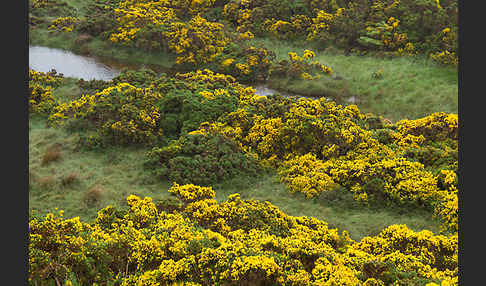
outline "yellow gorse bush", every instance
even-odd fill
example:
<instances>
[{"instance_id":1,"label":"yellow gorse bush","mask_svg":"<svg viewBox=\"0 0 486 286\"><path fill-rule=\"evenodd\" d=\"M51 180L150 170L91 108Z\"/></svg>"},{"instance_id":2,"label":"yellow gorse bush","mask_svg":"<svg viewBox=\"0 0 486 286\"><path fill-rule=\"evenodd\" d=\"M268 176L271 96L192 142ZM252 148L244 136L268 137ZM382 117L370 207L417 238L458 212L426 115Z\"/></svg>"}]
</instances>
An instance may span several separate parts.
<instances>
[{"instance_id":1,"label":"yellow gorse bush","mask_svg":"<svg viewBox=\"0 0 486 286\"><path fill-rule=\"evenodd\" d=\"M198 14L187 23L183 22L176 22L169 25L168 30L165 36L168 38L168 47L178 55L177 63L182 63L187 62L196 64L199 63L211 62L215 57L222 53L223 50L228 41L223 33L224 24L210 22L203 18Z\"/></svg>"},{"instance_id":2,"label":"yellow gorse bush","mask_svg":"<svg viewBox=\"0 0 486 286\"><path fill-rule=\"evenodd\" d=\"M309 33L307 36L307 40L312 40L316 38L319 34L328 32L330 30L330 26L335 20L343 15L344 8L338 8L334 14L321 10L318 11L315 18L312 18L312 24L309 29Z\"/></svg>"},{"instance_id":3,"label":"yellow gorse bush","mask_svg":"<svg viewBox=\"0 0 486 286\"><path fill-rule=\"evenodd\" d=\"M74 26L78 20L79 19L77 19L73 17L59 17L51 22L51 25L47 28L50 30L54 30L66 32L72 32L74 28Z\"/></svg>"},{"instance_id":4,"label":"yellow gorse bush","mask_svg":"<svg viewBox=\"0 0 486 286\"><path fill-rule=\"evenodd\" d=\"M142 198L132 195L127 198L128 210L119 210L111 206L100 210L96 219L92 223L81 222L79 218L67 219L51 213L42 218L30 218L29 223L29 282L33 284L51 281L77 283L85 285L117 283L121 285L219 285L223 284L250 285L270 284L275 285L375 285L384 285L384 281L406 282L399 279L405 279L412 284L418 281L447 285L457 285L458 267L457 263L458 247L457 234L449 236L435 235L428 231L415 232L402 225L391 225L374 237L366 237L357 242L349 238L346 232L339 236L337 229L330 229L325 222L313 218L289 216L268 202L241 199L238 194L230 195L226 201L219 203L214 200L211 194L192 197L180 211L167 211L158 207L150 198ZM196 193L204 187L174 184L171 189L173 194ZM416 273L407 277L396 274L385 276L384 271L391 273Z\"/></svg>"},{"instance_id":5,"label":"yellow gorse bush","mask_svg":"<svg viewBox=\"0 0 486 286\"><path fill-rule=\"evenodd\" d=\"M56 73L46 73L33 70L29 68L29 93L28 97L29 111L30 113L49 114L52 110L58 103L52 94L53 90L61 84L63 77L55 74Z\"/></svg>"},{"instance_id":6,"label":"yellow gorse bush","mask_svg":"<svg viewBox=\"0 0 486 286\"><path fill-rule=\"evenodd\" d=\"M187 185L180 186L176 183L174 183L170 190L169 188L169 193L175 194L179 199L185 203L189 203L194 201L203 199L205 198L210 199L214 198L215 194L211 187L202 187L190 184L185 184Z\"/></svg>"},{"instance_id":7,"label":"yellow gorse bush","mask_svg":"<svg viewBox=\"0 0 486 286\"><path fill-rule=\"evenodd\" d=\"M337 185L329 175L325 171L324 166L325 166L324 162L318 159L311 152L302 156L298 156L283 163L283 167L279 174L280 174L280 180L286 183L289 187L291 192L302 192L309 198L314 197L323 192L332 191Z\"/></svg>"},{"instance_id":8,"label":"yellow gorse bush","mask_svg":"<svg viewBox=\"0 0 486 286\"><path fill-rule=\"evenodd\" d=\"M196 64L209 62L221 53L227 43L222 31L224 24L209 22L199 14L213 5L214 0L174 1L138 1L128 0L120 3L120 7L114 9L118 24L117 32L111 34L110 39L113 43L119 43L138 46L150 49L169 49L177 55L177 63L191 63ZM188 21L182 20L188 15L193 16ZM147 33L152 36L147 39Z\"/></svg>"},{"instance_id":9,"label":"yellow gorse bush","mask_svg":"<svg viewBox=\"0 0 486 286\"><path fill-rule=\"evenodd\" d=\"M286 183L290 191L303 193L308 197L313 197L341 186L349 190L357 200L366 202L371 198L380 200L387 199L399 202L414 202L420 205L429 205L436 209L436 213L444 222L443 231L456 231L457 221L457 193L447 184L441 184L437 173L422 163L408 158L408 152L413 149L417 150L438 142L452 142L457 139L457 114L436 113L416 120L403 120L396 123L384 125L389 129L382 129L389 138L387 144L382 143L367 125L368 115L362 114L357 107L353 105L344 107L323 99L319 100L301 99L295 100L270 98L256 95L249 89L245 95L240 94L240 109L229 114L221 121L208 124L197 132L203 133L212 130L236 141L244 151L258 158L262 165L279 169L280 181ZM440 152L447 158L456 147L454 144ZM271 115L274 110L280 110L280 113ZM439 167L446 171L448 167ZM291 53L290 57L298 57Z\"/></svg>"},{"instance_id":10,"label":"yellow gorse bush","mask_svg":"<svg viewBox=\"0 0 486 286\"><path fill-rule=\"evenodd\" d=\"M311 80L320 78L321 74L329 75L333 74L332 68L325 65L317 61L311 61L316 55L313 51L309 50L304 50L303 55L299 56L296 52L288 52L289 61L283 60L279 62L271 67L270 72L273 75L290 77L291 78L300 78L308 80Z\"/></svg>"},{"instance_id":11,"label":"yellow gorse bush","mask_svg":"<svg viewBox=\"0 0 486 286\"><path fill-rule=\"evenodd\" d=\"M266 19L263 24L265 30L279 38L286 39L290 39L294 37L302 35L302 34L306 34L306 30L311 26L312 21L308 16L299 14L300 15L292 15L288 21L272 19Z\"/></svg>"},{"instance_id":12,"label":"yellow gorse bush","mask_svg":"<svg viewBox=\"0 0 486 286\"><path fill-rule=\"evenodd\" d=\"M162 98L162 95L148 88L138 88L126 82L122 82L104 89L94 94L87 94L83 95L78 99L65 103L59 104L49 117L50 121L56 124L64 124L65 120L70 118L77 119L85 119L96 125L99 129L100 135L104 136L117 138L119 143L137 142L140 143L155 142L158 137L162 136L162 131L159 120L161 114L159 109L156 105L157 101Z\"/></svg>"},{"instance_id":13,"label":"yellow gorse bush","mask_svg":"<svg viewBox=\"0 0 486 286\"><path fill-rule=\"evenodd\" d=\"M219 67L218 72L231 75L237 78L240 82L249 83L254 83L260 81L265 81L272 64L275 57L274 53L263 47L256 47L251 45L247 42L242 42L236 54L232 54L230 58L223 59ZM223 53L220 57L226 57Z\"/></svg>"}]
</instances>

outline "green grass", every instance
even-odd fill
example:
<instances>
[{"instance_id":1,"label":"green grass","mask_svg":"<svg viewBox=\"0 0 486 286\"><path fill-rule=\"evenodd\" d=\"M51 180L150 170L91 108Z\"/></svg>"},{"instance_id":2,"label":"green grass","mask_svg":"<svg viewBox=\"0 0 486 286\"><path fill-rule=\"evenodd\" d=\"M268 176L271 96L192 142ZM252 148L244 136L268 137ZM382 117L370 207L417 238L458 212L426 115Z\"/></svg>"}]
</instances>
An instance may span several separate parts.
<instances>
[{"instance_id":1,"label":"green grass","mask_svg":"<svg viewBox=\"0 0 486 286\"><path fill-rule=\"evenodd\" d=\"M353 200L352 195L344 191L337 191L311 200L299 193L291 194L279 180L276 174L268 174L256 180L237 178L225 183L213 185L217 201L224 201L228 195L238 192L243 199L253 199L270 202L289 215L314 217L328 223L331 228L337 228L341 232L346 229L353 240L359 240L364 237L377 234L386 227L393 224L405 224L410 228L416 231L427 229L437 233L440 227L440 222L427 210L409 206L383 205L373 205L365 206Z\"/></svg>"},{"instance_id":2,"label":"green grass","mask_svg":"<svg viewBox=\"0 0 486 286\"><path fill-rule=\"evenodd\" d=\"M62 209L67 217L79 216L82 220L91 220L95 218L98 210L110 204L122 208L126 208L126 197L132 193L142 197L148 196L156 200L167 198L171 195L167 191L173 183L165 181L154 181L142 166L147 148L125 147L111 147L98 151L84 151L76 148L77 134L69 132L62 128L46 127L46 119L36 116L31 116L29 124L29 209L38 215L42 215ZM290 194L283 184L279 182L275 172L256 178L235 178L226 182L213 185L218 202L224 201L230 193L239 193L244 200L250 198L271 202L289 215L300 216L311 216L328 222L330 227L348 231L352 239L358 240L365 236L374 235L387 226L393 224L404 224L416 231L427 229L437 233L440 224L429 211L409 207L387 206L372 207L360 205L354 201L348 193L340 192L315 199L307 199L301 194ZM59 152L57 159L44 164L41 163L46 153L53 149Z\"/></svg>"},{"instance_id":3,"label":"green grass","mask_svg":"<svg viewBox=\"0 0 486 286\"><path fill-rule=\"evenodd\" d=\"M69 217L78 216L84 219L93 219L100 208L110 204L121 207L125 206L125 200L128 195L133 194L152 197L156 199L167 197L168 182L153 182L146 184L142 166L146 149L134 148L121 148L113 147L100 151L81 151L76 148L77 135L69 133L63 129L46 127L45 118L31 117L29 124L29 173L30 177L29 192L29 208L41 215L53 211L57 208L65 210L65 215ZM43 165L42 158L52 146L60 147L60 158ZM98 200L93 204L89 192L96 188L100 190ZM70 176L75 176L73 180L66 185L62 183Z\"/></svg>"},{"instance_id":4,"label":"green grass","mask_svg":"<svg viewBox=\"0 0 486 286\"><path fill-rule=\"evenodd\" d=\"M272 88L303 95L320 97L321 96L335 98L339 103L346 104L349 97L353 96L358 99L357 106L364 112L371 112L394 121L407 118L414 119L429 115L434 112L458 113L458 73L456 68L440 66L421 56L414 57L380 58L373 56L346 55L341 51L334 49L329 49L317 53L316 60L331 67L341 79L334 79L334 77L324 76L317 80L310 81L304 80L291 81L285 78L271 79L268 84ZM293 51L302 54L305 47L299 44L294 44L266 39L254 39L255 46L260 43L276 53L277 60L288 59L288 52ZM383 77L379 79L373 79L372 74L381 68Z\"/></svg>"}]
</instances>

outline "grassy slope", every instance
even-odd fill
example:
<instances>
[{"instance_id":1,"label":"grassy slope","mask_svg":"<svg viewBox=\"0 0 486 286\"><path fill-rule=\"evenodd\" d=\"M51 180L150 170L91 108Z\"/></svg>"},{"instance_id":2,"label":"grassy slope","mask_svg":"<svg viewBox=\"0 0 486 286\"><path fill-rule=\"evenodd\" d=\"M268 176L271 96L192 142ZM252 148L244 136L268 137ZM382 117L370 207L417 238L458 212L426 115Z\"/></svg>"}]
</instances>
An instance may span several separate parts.
<instances>
[{"instance_id":1,"label":"grassy slope","mask_svg":"<svg viewBox=\"0 0 486 286\"><path fill-rule=\"evenodd\" d=\"M46 126L46 119L32 115L29 121L29 209L41 215L59 208L64 210L66 217L80 216L83 220L93 219L100 208L109 204L125 208L125 199L130 194L151 197L155 200L169 197L168 191L172 182L162 181L154 181L142 167L148 148L123 147L113 147L98 151L85 151L76 149L77 133L71 133L62 128L54 128ZM405 207L369 207L358 205L349 194L339 192L310 201L301 194L290 194L274 173L265 175L259 178L237 178L214 186L217 201L225 201L228 195L237 192L243 197L269 201L288 214L298 216L312 216L325 221L341 230L347 230L353 239L358 240L363 237L376 234L385 227L391 224L405 224L415 230L429 229L434 232L439 231L439 223L428 211ZM72 80L68 85L55 89L54 96L62 100L73 99L81 93ZM56 154L58 159L43 164L43 159L49 152ZM69 181L69 177L74 178L71 182L63 183Z\"/></svg>"},{"instance_id":2,"label":"grassy slope","mask_svg":"<svg viewBox=\"0 0 486 286\"><path fill-rule=\"evenodd\" d=\"M346 55L337 50L329 50L317 53L316 60L330 66L343 79L339 80L324 76L317 80L312 81L302 80L292 82L285 79L274 80L269 82L270 87L304 95L329 96L334 98L341 103L345 103L345 99L354 96L359 100L357 104L362 112L371 112L395 121L406 118L415 119L440 111L451 113L458 113L458 76L457 69L450 67L442 67L422 57L412 58L403 57L399 58L380 58L369 56ZM261 43L276 53L277 60L288 59L288 52L293 51L302 54L305 47L295 44L278 42L267 39L255 39L254 44ZM383 77L379 79L373 79L372 74L381 68Z\"/></svg>"}]
</instances>

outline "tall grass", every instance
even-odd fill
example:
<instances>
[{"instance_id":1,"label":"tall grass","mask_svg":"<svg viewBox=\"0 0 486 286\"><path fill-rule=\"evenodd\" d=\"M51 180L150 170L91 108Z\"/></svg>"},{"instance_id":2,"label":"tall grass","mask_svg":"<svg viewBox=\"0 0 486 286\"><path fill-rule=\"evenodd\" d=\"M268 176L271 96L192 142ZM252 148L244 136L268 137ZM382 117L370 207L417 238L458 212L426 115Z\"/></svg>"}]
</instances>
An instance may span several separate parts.
<instances>
[{"instance_id":1,"label":"tall grass","mask_svg":"<svg viewBox=\"0 0 486 286\"><path fill-rule=\"evenodd\" d=\"M120 207L124 207L126 197L131 194L136 194L161 199L167 197L168 182L153 181L148 184L142 166L146 149L113 147L102 151L82 151L76 147L77 133L69 133L63 129L46 127L45 118L30 117L29 146L29 173L32 181L29 187L29 208L41 215L55 210L55 208L64 209L66 216L79 216L84 219L94 219L99 208L110 204ZM62 146L64 159L50 162L47 166L42 164L43 154L53 145Z\"/></svg>"},{"instance_id":2,"label":"tall grass","mask_svg":"<svg viewBox=\"0 0 486 286\"><path fill-rule=\"evenodd\" d=\"M291 81L285 78L274 78L269 81L269 86L276 89L309 96L323 96L332 98L343 104L350 104L346 101L352 97L363 112L371 112L395 121L406 118L415 119L440 111L452 113L458 113L458 73L456 68L440 66L430 61L423 56L388 58L380 58L375 55L362 56L354 55L347 55L342 51L334 49L327 49L317 53L315 60L330 66L339 78L324 76L317 80L299 80ZM306 47L301 43L291 43L266 39L254 39L254 45L262 44L276 53L277 60L288 59L288 52L296 52L302 54ZM376 79L372 74L381 69L382 78Z\"/></svg>"}]
</instances>

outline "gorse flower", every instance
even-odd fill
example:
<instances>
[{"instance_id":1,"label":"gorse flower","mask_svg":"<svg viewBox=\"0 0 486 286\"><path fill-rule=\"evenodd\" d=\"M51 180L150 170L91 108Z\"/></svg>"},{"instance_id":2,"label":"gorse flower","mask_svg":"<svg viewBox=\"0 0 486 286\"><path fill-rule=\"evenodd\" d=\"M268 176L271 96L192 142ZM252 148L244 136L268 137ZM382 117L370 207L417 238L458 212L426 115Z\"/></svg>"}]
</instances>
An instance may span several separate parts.
<instances>
[{"instance_id":1,"label":"gorse flower","mask_svg":"<svg viewBox=\"0 0 486 286\"><path fill-rule=\"evenodd\" d=\"M133 195L127 196L128 210L121 211L110 205L100 210L96 219L89 223L83 222L78 218L67 218L51 213L42 218L29 219L29 282L34 283L69 280L82 284L109 284L118 281L121 285L146 284L185 285L208 285L252 283L256 285L265 283L285 285L299 282L305 285L322 285L328 283L344 285L384 285L384 272L390 273L395 281L401 281L402 273L407 273L408 280L426 283L441 283L445 285L457 285L457 273L458 239L457 234L449 236L435 235L429 231L414 232L404 225L391 225L375 236L364 237L360 242L351 240L346 232L339 234L337 229L329 228L326 222L314 218L289 216L268 202L241 199L238 194L232 194L223 202L216 202L212 189L193 185L180 185L174 184L169 191L178 195L185 204L179 211L167 211L159 207L149 197L143 198Z\"/></svg>"}]
</instances>

